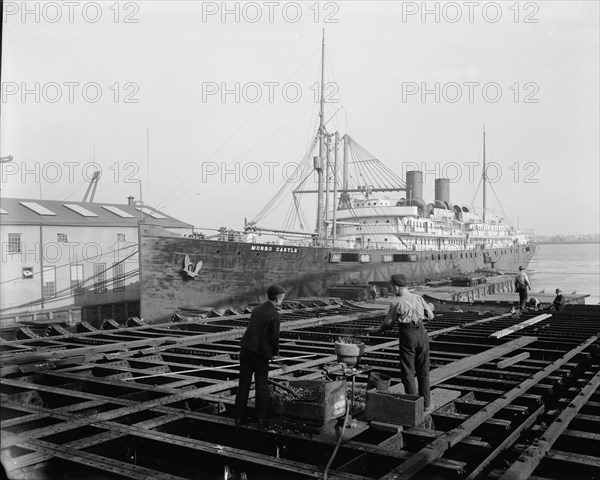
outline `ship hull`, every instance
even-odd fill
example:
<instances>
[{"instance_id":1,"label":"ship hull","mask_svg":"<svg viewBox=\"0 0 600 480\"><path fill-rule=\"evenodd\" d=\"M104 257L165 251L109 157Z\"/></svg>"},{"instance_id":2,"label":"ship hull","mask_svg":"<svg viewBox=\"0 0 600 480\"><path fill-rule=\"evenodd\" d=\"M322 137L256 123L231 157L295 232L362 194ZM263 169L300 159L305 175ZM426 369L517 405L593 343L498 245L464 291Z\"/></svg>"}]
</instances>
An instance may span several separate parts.
<instances>
[{"instance_id":1,"label":"ship hull","mask_svg":"<svg viewBox=\"0 0 600 480\"><path fill-rule=\"evenodd\" d=\"M328 295L328 290L341 285L365 285L370 282L388 282L392 274L402 273L413 283L469 273L486 268L506 272L515 272L519 265L527 265L535 250L529 246L520 245L509 248L400 252L396 250L343 249L209 240L176 236L156 227L142 225L139 242L140 250L141 314L146 321L152 323L166 320L178 309L202 309L240 308L253 302L264 301L267 286L278 283L286 288L287 298L292 298Z\"/></svg>"}]
</instances>

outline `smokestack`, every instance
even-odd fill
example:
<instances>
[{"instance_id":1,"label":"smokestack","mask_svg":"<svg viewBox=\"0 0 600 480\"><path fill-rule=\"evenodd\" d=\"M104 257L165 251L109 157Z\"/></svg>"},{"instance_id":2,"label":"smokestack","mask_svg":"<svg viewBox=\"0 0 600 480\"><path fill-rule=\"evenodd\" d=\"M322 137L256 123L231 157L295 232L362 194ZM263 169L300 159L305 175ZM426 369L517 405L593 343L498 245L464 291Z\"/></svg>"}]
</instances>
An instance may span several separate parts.
<instances>
[{"instance_id":1,"label":"smokestack","mask_svg":"<svg viewBox=\"0 0 600 480\"><path fill-rule=\"evenodd\" d=\"M407 201L416 200L421 200L423 197L423 180L421 171L406 171L406 189Z\"/></svg>"},{"instance_id":2,"label":"smokestack","mask_svg":"<svg viewBox=\"0 0 600 480\"><path fill-rule=\"evenodd\" d=\"M133 196L129 196L127 197L128 203L128 205L134 205L134 198Z\"/></svg>"},{"instance_id":3,"label":"smokestack","mask_svg":"<svg viewBox=\"0 0 600 480\"><path fill-rule=\"evenodd\" d=\"M443 202L448 205L450 204L450 182L448 178L440 178L435 180L435 200Z\"/></svg>"}]
</instances>

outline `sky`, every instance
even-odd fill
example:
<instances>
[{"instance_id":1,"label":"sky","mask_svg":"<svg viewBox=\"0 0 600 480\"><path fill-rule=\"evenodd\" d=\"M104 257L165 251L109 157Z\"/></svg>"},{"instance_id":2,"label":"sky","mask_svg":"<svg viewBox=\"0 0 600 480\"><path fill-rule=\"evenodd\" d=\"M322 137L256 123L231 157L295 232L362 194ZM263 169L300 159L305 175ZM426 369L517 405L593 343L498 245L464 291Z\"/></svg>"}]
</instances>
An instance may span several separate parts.
<instances>
[{"instance_id":1,"label":"sky","mask_svg":"<svg viewBox=\"0 0 600 480\"><path fill-rule=\"evenodd\" d=\"M322 35L325 31L326 128L347 135L399 175L416 168L425 171L425 199L432 202L434 177L451 178L451 203L481 207L482 132L485 124L488 171L488 206L520 228L541 235L599 233L599 163L599 3L594 1L472 2L341 1L337 2L203 2L181 1L95 2L4 2L1 82L0 155L13 155L13 162L1 164L1 197L82 200L94 169L102 171L95 198L97 202L126 203L129 194L197 227L243 229L244 219L252 220L297 171L317 129ZM259 224L273 229L283 225L290 198L284 199ZM310 218L315 206L302 206Z\"/></svg>"}]
</instances>

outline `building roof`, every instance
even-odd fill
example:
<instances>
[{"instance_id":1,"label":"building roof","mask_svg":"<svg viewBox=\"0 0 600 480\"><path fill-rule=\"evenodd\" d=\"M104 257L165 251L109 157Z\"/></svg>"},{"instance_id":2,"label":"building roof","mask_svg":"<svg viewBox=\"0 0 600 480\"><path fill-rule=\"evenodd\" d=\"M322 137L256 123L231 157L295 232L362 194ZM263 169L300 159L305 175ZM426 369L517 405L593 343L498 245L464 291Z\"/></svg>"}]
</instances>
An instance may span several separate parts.
<instances>
[{"instance_id":1,"label":"building roof","mask_svg":"<svg viewBox=\"0 0 600 480\"><path fill-rule=\"evenodd\" d=\"M193 228L191 225L147 206L142 207L136 204L118 204L99 202L84 202L53 200L44 200L9 198L0 198L0 225L68 225L136 227L142 218L144 223L171 228Z\"/></svg>"}]
</instances>

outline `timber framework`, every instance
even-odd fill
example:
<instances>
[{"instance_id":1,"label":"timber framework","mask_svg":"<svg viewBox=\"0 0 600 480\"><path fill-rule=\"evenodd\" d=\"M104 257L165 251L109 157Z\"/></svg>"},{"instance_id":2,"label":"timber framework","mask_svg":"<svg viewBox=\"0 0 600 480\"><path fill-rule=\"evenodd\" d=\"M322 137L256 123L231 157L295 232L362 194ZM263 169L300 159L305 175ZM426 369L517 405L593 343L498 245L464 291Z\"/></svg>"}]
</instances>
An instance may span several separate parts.
<instances>
[{"instance_id":1,"label":"timber framework","mask_svg":"<svg viewBox=\"0 0 600 480\"><path fill-rule=\"evenodd\" d=\"M170 323L150 325L132 317L125 326L106 320L99 329L82 321L71 331L59 325L31 326L4 332L0 345L1 461L10 479L250 479L470 479L599 479L600 471L600 305L570 305L561 312L532 312L517 316L479 312L441 312L429 324L432 390L456 392L452 401L433 406L416 426L397 427L385 422L365 420L363 410L369 375L358 372L353 378L354 423L347 427L338 448L340 423L308 429L290 423L261 430L256 425L234 426L233 407L238 379L239 340L247 324L248 313L199 318L174 315ZM385 312L382 308L330 298L288 303L282 314L280 345L281 364L272 364L269 377L278 382L319 379L336 359L332 344L341 336L351 336L365 343L361 363L390 378L390 392L400 390L397 331L368 335L367 328L379 325Z\"/></svg>"}]
</instances>

